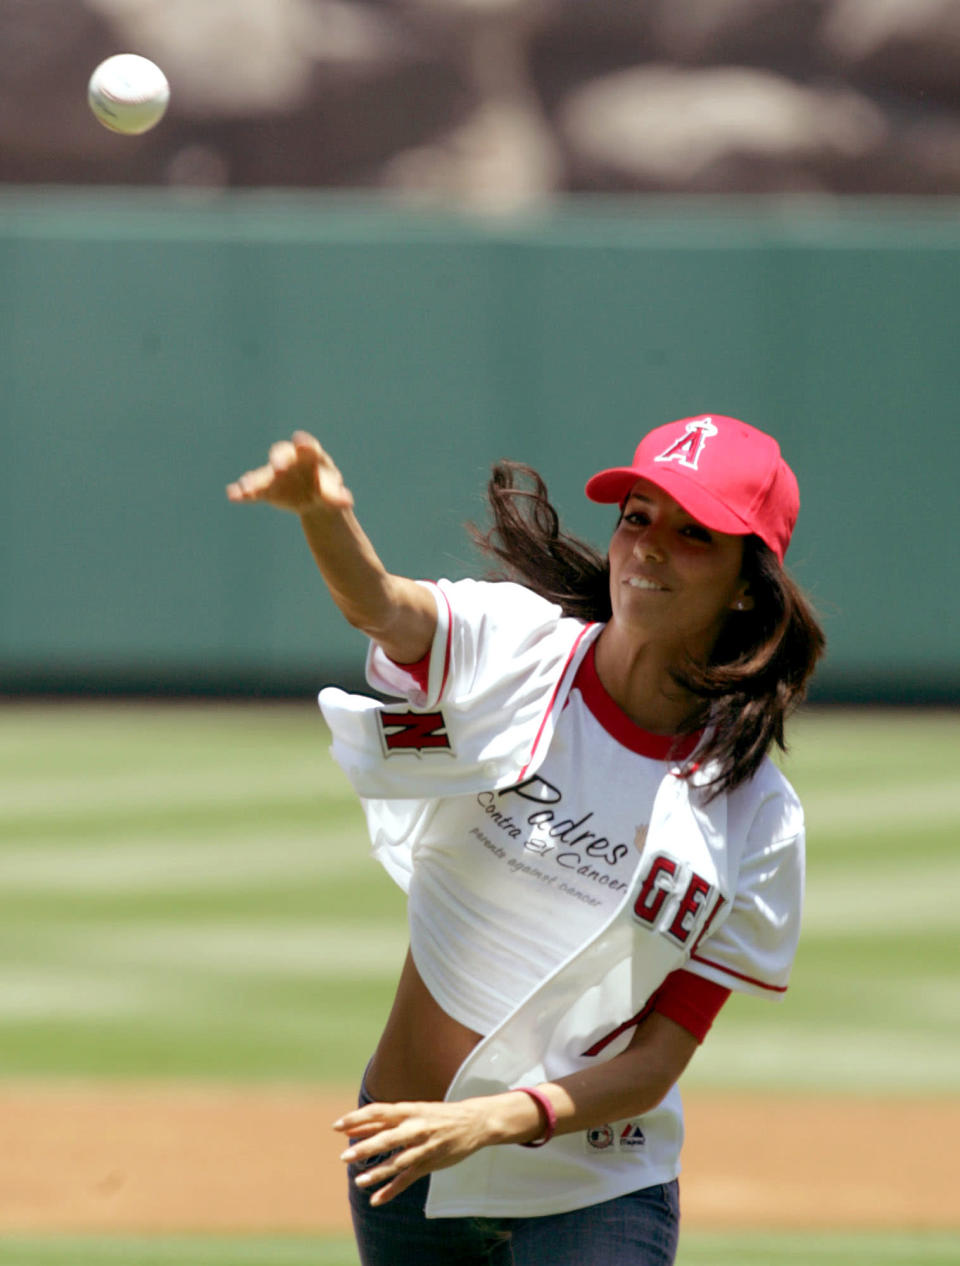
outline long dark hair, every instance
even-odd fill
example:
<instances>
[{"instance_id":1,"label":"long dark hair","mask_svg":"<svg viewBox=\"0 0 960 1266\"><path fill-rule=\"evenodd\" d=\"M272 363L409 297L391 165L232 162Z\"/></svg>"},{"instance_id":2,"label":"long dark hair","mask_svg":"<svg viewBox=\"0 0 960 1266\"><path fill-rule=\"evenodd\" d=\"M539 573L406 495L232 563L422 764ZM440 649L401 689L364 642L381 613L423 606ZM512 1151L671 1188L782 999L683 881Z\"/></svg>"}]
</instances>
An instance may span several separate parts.
<instances>
[{"instance_id":1,"label":"long dark hair","mask_svg":"<svg viewBox=\"0 0 960 1266\"><path fill-rule=\"evenodd\" d=\"M676 682L701 702L684 731L688 734L707 726L705 736L691 760L699 766L715 760L720 771L708 786L711 797L742 784L754 774L773 743L785 751L784 722L805 695L806 685L825 647L825 638L812 605L766 545L756 536L747 536L744 545L743 576L748 580L753 609L731 613L706 666L692 661L674 672ZM558 514L550 502L544 481L532 467L504 460L494 465L487 489L493 524L486 532L469 524L470 533L479 548L502 562L497 578L517 580L563 609L563 613L587 621L607 622L611 616L609 564L607 558L587 543L561 530Z\"/></svg>"}]
</instances>

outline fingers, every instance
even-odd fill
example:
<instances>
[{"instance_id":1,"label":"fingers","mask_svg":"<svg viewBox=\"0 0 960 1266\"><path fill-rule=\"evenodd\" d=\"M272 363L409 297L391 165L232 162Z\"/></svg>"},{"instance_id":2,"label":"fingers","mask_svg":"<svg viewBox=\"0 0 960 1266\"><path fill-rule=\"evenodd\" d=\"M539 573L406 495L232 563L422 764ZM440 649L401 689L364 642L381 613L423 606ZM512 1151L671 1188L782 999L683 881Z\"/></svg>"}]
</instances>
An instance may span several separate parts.
<instances>
[{"instance_id":1,"label":"fingers","mask_svg":"<svg viewBox=\"0 0 960 1266\"><path fill-rule=\"evenodd\" d=\"M356 1185L362 1190L367 1190L382 1183L377 1190L371 1192L370 1203L374 1206L379 1206L387 1203L431 1171L427 1155L420 1153L403 1152L403 1163L379 1166L375 1169L363 1172L355 1178Z\"/></svg>"},{"instance_id":2,"label":"fingers","mask_svg":"<svg viewBox=\"0 0 960 1266\"><path fill-rule=\"evenodd\" d=\"M435 1140L428 1139L417 1144L411 1142L404 1146L397 1144L372 1168L364 1170L355 1176L354 1181L361 1190L368 1191L377 1188L371 1195L371 1203L376 1206L386 1203L419 1179L441 1164L442 1148L438 1148ZM388 1133L377 1141L373 1156L380 1156L387 1145ZM353 1164L363 1164L364 1157L358 1155L352 1158Z\"/></svg>"},{"instance_id":3,"label":"fingers","mask_svg":"<svg viewBox=\"0 0 960 1266\"><path fill-rule=\"evenodd\" d=\"M309 465L316 466L324 458L329 464L329 459L316 438L304 431L295 431L291 439L274 443L269 450L269 461L271 466L279 472L285 471L302 461Z\"/></svg>"},{"instance_id":4,"label":"fingers","mask_svg":"<svg viewBox=\"0 0 960 1266\"><path fill-rule=\"evenodd\" d=\"M372 1137L388 1127L384 1122L378 1121L365 1124L357 1124L350 1127L349 1129L345 1128L340 1129L341 1133L349 1134L352 1141L364 1140ZM353 1159L351 1156L346 1159Z\"/></svg>"},{"instance_id":5,"label":"fingers","mask_svg":"<svg viewBox=\"0 0 960 1266\"><path fill-rule=\"evenodd\" d=\"M334 1129L350 1134L350 1144L340 1157L343 1161L361 1166L378 1158L371 1168L364 1170L354 1178L357 1186L363 1190L378 1187L371 1197L371 1203L377 1205L386 1203L427 1173L454 1163L474 1150L478 1144L456 1110L445 1104L396 1103L392 1104L371 1104L346 1115L334 1123Z\"/></svg>"},{"instance_id":6,"label":"fingers","mask_svg":"<svg viewBox=\"0 0 960 1266\"><path fill-rule=\"evenodd\" d=\"M243 474L238 480L227 486L227 494L229 499L235 501L254 500L271 486L275 472L272 466L264 466Z\"/></svg>"},{"instance_id":7,"label":"fingers","mask_svg":"<svg viewBox=\"0 0 960 1266\"><path fill-rule=\"evenodd\" d=\"M431 1142L431 1126L414 1111L416 1105L389 1104L372 1104L348 1114L334 1124L334 1128L350 1135L349 1145L339 1158L345 1162L361 1165L374 1157L383 1156L384 1160L374 1169L365 1172L358 1180L364 1186L381 1181L413 1163Z\"/></svg>"},{"instance_id":8,"label":"fingers","mask_svg":"<svg viewBox=\"0 0 960 1266\"><path fill-rule=\"evenodd\" d=\"M314 436L307 432L301 430L297 430L293 433L292 440L293 444L299 449L310 451L319 456L323 455L323 450L321 446Z\"/></svg>"},{"instance_id":9,"label":"fingers","mask_svg":"<svg viewBox=\"0 0 960 1266\"><path fill-rule=\"evenodd\" d=\"M307 432L296 431L291 439L274 443L269 449L268 464L249 471L228 485L226 491L228 499L235 502L266 500L294 508L294 503L310 501L317 493L318 469L322 462L333 468L317 440Z\"/></svg>"},{"instance_id":10,"label":"fingers","mask_svg":"<svg viewBox=\"0 0 960 1266\"><path fill-rule=\"evenodd\" d=\"M349 1113L334 1124L335 1129L350 1136L348 1147L340 1156L347 1163L362 1163L372 1157L422 1142L429 1133L429 1125L413 1111L416 1105L388 1104L373 1104Z\"/></svg>"},{"instance_id":11,"label":"fingers","mask_svg":"<svg viewBox=\"0 0 960 1266\"><path fill-rule=\"evenodd\" d=\"M342 1133L356 1137L361 1129L370 1126L385 1128L389 1122L398 1123L410 1115L412 1109L417 1106L398 1103L372 1103L345 1114L333 1123L333 1128Z\"/></svg>"},{"instance_id":12,"label":"fingers","mask_svg":"<svg viewBox=\"0 0 960 1266\"><path fill-rule=\"evenodd\" d=\"M269 452L269 464L276 472L283 472L291 468L298 459L298 450L291 441L282 441L271 445Z\"/></svg>"}]
</instances>

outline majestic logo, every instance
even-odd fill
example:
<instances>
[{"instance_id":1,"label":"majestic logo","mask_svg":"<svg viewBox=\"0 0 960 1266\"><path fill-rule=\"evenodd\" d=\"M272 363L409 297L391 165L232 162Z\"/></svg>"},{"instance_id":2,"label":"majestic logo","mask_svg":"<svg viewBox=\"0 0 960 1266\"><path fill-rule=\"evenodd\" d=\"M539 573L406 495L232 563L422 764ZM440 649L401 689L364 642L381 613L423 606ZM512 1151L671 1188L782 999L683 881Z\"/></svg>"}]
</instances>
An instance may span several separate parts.
<instances>
[{"instance_id":1,"label":"majestic logo","mask_svg":"<svg viewBox=\"0 0 960 1266\"><path fill-rule=\"evenodd\" d=\"M401 712L380 710L377 714L382 749L385 757L399 754L412 753L418 757L424 752L445 751L452 754L452 746L442 711L426 712Z\"/></svg>"},{"instance_id":2,"label":"majestic logo","mask_svg":"<svg viewBox=\"0 0 960 1266\"><path fill-rule=\"evenodd\" d=\"M608 1150L613 1147L615 1140L614 1132L610 1125L605 1124L588 1130L585 1135L589 1149L596 1151Z\"/></svg>"},{"instance_id":3,"label":"majestic logo","mask_svg":"<svg viewBox=\"0 0 960 1266\"><path fill-rule=\"evenodd\" d=\"M686 426L684 435L673 442L659 455L653 459L657 462L668 462L675 461L690 469L697 470L700 457L705 444L708 439L718 434L718 429L708 416L689 421Z\"/></svg>"},{"instance_id":4,"label":"majestic logo","mask_svg":"<svg viewBox=\"0 0 960 1266\"><path fill-rule=\"evenodd\" d=\"M635 1121L629 1121L621 1131L618 1142L621 1150L645 1146L645 1135L639 1124Z\"/></svg>"}]
</instances>

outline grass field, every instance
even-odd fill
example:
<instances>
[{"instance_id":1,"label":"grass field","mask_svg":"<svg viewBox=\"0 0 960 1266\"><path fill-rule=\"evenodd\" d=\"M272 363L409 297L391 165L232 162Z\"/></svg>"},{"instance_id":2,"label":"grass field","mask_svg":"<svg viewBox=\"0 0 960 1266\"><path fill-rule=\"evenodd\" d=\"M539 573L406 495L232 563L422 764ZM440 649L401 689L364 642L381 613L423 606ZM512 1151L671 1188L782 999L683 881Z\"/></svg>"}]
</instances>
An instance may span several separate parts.
<instances>
[{"instance_id":1,"label":"grass field","mask_svg":"<svg viewBox=\"0 0 960 1266\"><path fill-rule=\"evenodd\" d=\"M368 856L360 810L330 757L322 722L309 704L299 708L8 707L0 720L0 853L3 917L0 927L0 1075L304 1078L352 1083L372 1047L404 952L405 928L401 895ZM960 889L960 807L956 779L960 718L947 714L840 714L799 717L788 772L805 800L809 824L808 898L803 941L791 990L779 1007L736 996L688 1077L699 1085L937 1092L960 1090L960 976L956 969L956 894Z\"/></svg>"},{"instance_id":2,"label":"grass field","mask_svg":"<svg viewBox=\"0 0 960 1266\"><path fill-rule=\"evenodd\" d=\"M0 720L0 1076L7 1078L177 1078L354 1082L375 1040L404 951L402 897L368 856L360 812L340 771L331 763L320 717L308 702L299 707L6 706ZM797 719L787 771L805 801L809 826L809 875L805 932L791 990L780 1007L735 997L689 1072L687 1082L703 1087L936 1095L960 1093L960 975L957 971L955 893L960 890L960 805L956 779L960 718L949 713L812 712ZM355 1266L349 1245L295 1239L98 1241L0 1238L1 1266L124 1262L128 1266L247 1266ZM680 1266L730 1266L757 1262L880 1263L960 1262L960 1238L884 1236L688 1236Z\"/></svg>"},{"instance_id":3,"label":"grass field","mask_svg":"<svg viewBox=\"0 0 960 1266\"><path fill-rule=\"evenodd\" d=\"M352 1243L308 1238L233 1238L92 1239L65 1238L55 1239L13 1239L0 1242L1 1266L358 1266ZM956 1237L941 1235L757 1235L745 1240L742 1236L687 1234L675 1266L928 1266L957 1266L960 1250Z\"/></svg>"}]
</instances>

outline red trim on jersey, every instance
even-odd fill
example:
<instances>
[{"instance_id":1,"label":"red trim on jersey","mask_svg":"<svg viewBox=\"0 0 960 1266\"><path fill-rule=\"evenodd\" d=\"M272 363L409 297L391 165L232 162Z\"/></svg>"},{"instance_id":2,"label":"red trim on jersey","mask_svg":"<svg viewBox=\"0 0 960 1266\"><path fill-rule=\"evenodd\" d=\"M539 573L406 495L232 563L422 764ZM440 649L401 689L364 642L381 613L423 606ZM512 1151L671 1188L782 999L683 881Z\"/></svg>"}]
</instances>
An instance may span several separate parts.
<instances>
[{"instance_id":1,"label":"red trim on jersey","mask_svg":"<svg viewBox=\"0 0 960 1266\"><path fill-rule=\"evenodd\" d=\"M583 1052L581 1057L593 1057L599 1054L618 1037L631 1028L639 1025L655 1010L655 1002L652 998L641 1010L632 1017L604 1035Z\"/></svg>"},{"instance_id":2,"label":"red trim on jersey","mask_svg":"<svg viewBox=\"0 0 960 1266\"><path fill-rule=\"evenodd\" d=\"M428 688L431 653L428 649L427 654L416 663L402 663L391 659L391 663L413 678L418 687L425 693Z\"/></svg>"},{"instance_id":3,"label":"red trim on jersey","mask_svg":"<svg viewBox=\"0 0 960 1266\"><path fill-rule=\"evenodd\" d=\"M715 1018L732 991L680 968L668 975L660 988L639 1012L602 1036L582 1053L582 1057L595 1057L625 1032L643 1023L652 1012L657 1012L678 1023L694 1036L699 1043L703 1041Z\"/></svg>"},{"instance_id":4,"label":"red trim on jersey","mask_svg":"<svg viewBox=\"0 0 960 1266\"><path fill-rule=\"evenodd\" d=\"M418 662L407 664L390 659L393 664L411 676L419 688L426 694L429 687L429 674L432 652L432 646ZM449 674L452 638L452 615L448 598L438 586L434 585L436 592L442 597L447 608L448 616L444 663L440 693L442 698Z\"/></svg>"},{"instance_id":5,"label":"red trim on jersey","mask_svg":"<svg viewBox=\"0 0 960 1266\"><path fill-rule=\"evenodd\" d=\"M731 990L683 969L679 969L668 975L653 1001L653 1010L678 1023L694 1036L699 1044L703 1041L717 1015L729 997Z\"/></svg>"},{"instance_id":6,"label":"red trim on jersey","mask_svg":"<svg viewBox=\"0 0 960 1266\"><path fill-rule=\"evenodd\" d=\"M569 653L537 732L527 761L520 773L518 781L522 781L525 776L534 757L548 719L553 709L559 691L570 663L574 657L582 639L595 624L590 623L584 626L574 643Z\"/></svg>"},{"instance_id":7,"label":"red trim on jersey","mask_svg":"<svg viewBox=\"0 0 960 1266\"><path fill-rule=\"evenodd\" d=\"M692 952L690 959L703 964L734 978L756 986L772 992L783 993L787 992L787 986L777 986L735 971L721 964L708 959Z\"/></svg>"},{"instance_id":8,"label":"red trim on jersey","mask_svg":"<svg viewBox=\"0 0 960 1266\"><path fill-rule=\"evenodd\" d=\"M451 661L453 622L453 616L448 597L439 586L435 585L436 592L442 597L447 609L447 629L443 670L439 698L443 697L448 679Z\"/></svg>"},{"instance_id":9,"label":"red trim on jersey","mask_svg":"<svg viewBox=\"0 0 960 1266\"><path fill-rule=\"evenodd\" d=\"M692 753L700 739L702 731L686 736L658 735L645 730L634 722L611 697L602 684L596 671L594 642L589 648L576 674L573 685L578 689L591 713L615 740L630 751L653 759L683 761Z\"/></svg>"}]
</instances>

